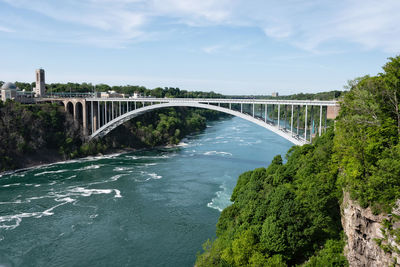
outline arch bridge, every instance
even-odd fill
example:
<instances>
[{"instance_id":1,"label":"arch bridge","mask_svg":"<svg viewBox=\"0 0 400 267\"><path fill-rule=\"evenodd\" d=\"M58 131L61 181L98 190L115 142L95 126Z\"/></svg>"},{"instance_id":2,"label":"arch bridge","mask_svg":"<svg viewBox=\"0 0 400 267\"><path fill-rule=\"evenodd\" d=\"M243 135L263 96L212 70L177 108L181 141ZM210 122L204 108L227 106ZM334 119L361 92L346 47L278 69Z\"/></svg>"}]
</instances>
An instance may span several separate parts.
<instances>
[{"instance_id":1,"label":"arch bridge","mask_svg":"<svg viewBox=\"0 0 400 267\"><path fill-rule=\"evenodd\" d=\"M261 126L288 140L296 145L303 145L311 142L316 135L320 135L326 130L327 124L327 119L333 119L337 116L339 109L338 101L300 100L276 100L254 99L201 99L179 98L102 98L96 97L84 98L75 97L77 98L68 98L52 99L53 102L58 101L63 103L66 111L70 113L76 121L82 124L85 135L90 139L101 138L120 125L129 120L140 115L157 109L169 107L189 107L209 109L225 113L242 118Z\"/></svg>"}]
</instances>

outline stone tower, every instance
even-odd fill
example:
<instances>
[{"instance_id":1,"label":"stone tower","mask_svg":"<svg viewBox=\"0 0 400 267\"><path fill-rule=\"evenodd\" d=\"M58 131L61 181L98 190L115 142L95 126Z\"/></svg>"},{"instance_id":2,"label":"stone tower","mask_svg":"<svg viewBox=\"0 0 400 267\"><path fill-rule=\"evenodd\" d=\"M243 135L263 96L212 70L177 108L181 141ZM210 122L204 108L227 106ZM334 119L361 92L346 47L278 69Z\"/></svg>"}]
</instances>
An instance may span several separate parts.
<instances>
[{"instance_id":1,"label":"stone tower","mask_svg":"<svg viewBox=\"0 0 400 267\"><path fill-rule=\"evenodd\" d=\"M36 72L36 82L35 93L36 97L41 97L45 96L45 73L44 69L37 69Z\"/></svg>"}]
</instances>

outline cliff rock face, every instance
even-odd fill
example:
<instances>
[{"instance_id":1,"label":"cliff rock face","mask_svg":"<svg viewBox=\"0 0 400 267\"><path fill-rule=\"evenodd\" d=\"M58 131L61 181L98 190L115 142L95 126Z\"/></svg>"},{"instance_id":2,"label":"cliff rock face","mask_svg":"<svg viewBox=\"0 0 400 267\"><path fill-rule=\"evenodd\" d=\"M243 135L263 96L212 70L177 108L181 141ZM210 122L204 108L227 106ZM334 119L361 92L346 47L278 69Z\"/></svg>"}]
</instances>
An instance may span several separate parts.
<instances>
[{"instance_id":1,"label":"cliff rock face","mask_svg":"<svg viewBox=\"0 0 400 267\"><path fill-rule=\"evenodd\" d=\"M383 231L380 229L384 229L383 221L386 220L392 221L392 216L384 215L373 215L370 208L365 209L360 207L357 202L351 200L348 193L344 193L344 197L342 207L342 223L344 231L347 237L347 242L344 252L349 262L350 266L400 266L400 255L396 252L396 248L400 250L400 246L395 243L395 236L391 236L387 231ZM393 222L393 229L400 228L399 222ZM400 215L400 209L393 209L393 214ZM390 250L381 248L385 246L391 248ZM377 240L382 240L379 247ZM400 206L400 201L398 201L396 206Z\"/></svg>"}]
</instances>

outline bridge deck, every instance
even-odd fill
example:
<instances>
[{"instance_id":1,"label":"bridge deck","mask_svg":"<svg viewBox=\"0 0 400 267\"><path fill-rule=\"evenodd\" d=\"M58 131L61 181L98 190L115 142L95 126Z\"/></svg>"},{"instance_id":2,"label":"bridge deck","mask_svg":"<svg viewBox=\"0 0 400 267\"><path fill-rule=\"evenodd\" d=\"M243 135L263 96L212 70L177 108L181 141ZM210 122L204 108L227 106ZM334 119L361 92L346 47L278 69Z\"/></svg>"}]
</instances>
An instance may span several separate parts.
<instances>
[{"instance_id":1,"label":"bridge deck","mask_svg":"<svg viewBox=\"0 0 400 267\"><path fill-rule=\"evenodd\" d=\"M320 106L337 106L339 102L335 101L309 100L282 100L260 99L229 99L221 98L223 99L211 98L85 98L86 101L104 101L108 102L112 101L121 102L157 102L162 103L179 102L202 103L223 103L230 104L228 103L237 104L266 104L273 105L271 104L282 105L297 105Z\"/></svg>"}]
</instances>

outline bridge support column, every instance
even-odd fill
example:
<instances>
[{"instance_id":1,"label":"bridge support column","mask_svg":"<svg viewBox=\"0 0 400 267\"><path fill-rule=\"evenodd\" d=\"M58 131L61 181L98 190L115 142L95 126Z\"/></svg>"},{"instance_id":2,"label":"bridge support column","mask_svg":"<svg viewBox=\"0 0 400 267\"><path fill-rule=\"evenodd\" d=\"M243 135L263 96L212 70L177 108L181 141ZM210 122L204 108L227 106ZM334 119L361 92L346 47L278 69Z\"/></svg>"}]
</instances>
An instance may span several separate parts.
<instances>
[{"instance_id":1,"label":"bridge support column","mask_svg":"<svg viewBox=\"0 0 400 267\"><path fill-rule=\"evenodd\" d=\"M241 102L241 113L243 113L243 104Z\"/></svg>"},{"instance_id":2,"label":"bridge support column","mask_svg":"<svg viewBox=\"0 0 400 267\"><path fill-rule=\"evenodd\" d=\"M272 124L275 125L274 116L275 109L275 105L273 103L272 106L272 110L271 114Z\"/></svg>"},{"instance_id":3,"label":"bridge support column","mask_svg":"<svg viewBox=\"0 0 400 267\"><path fill-rule=\"evenodd\" d=\"M90 132L92 135L94 131L93 130L93 101L90 101L90 130L91 128Z\"/></svg>"},{"instance_id":4,"label":"bridge support column","mask_svg":"<svg viewBox=\"0 0 400 267\"><path fill-rule=\"evenodd\" d=\"M280 128L280 104L278 104L278 131Z\"/></svg>"},{"instance_id":5,"label":"bridge support column","mask_svg":"<svg viewBox=\"0 0 400 267\"><path fill-rule=\"evenodd\" d=\"M93 110L92 117L92 133L94 133L99 127L98 128L99 122L99 110L98 103L97 101L97 106L93 100L92 102L92 106Z\"/></svg>"},{"instance_id":6,"label":"bridge support column","mask_svg":"<svg viewBox=\"0 0 400 267\"><path fill-rule=\"evenodd\" d=\"M253 111L252 114L254 118L255 116L255 104L253 102Z\"/></svg>"},{"instance_id":7,"label":"bridge support column","mask_svg":"<svg viewBox=\"0 0 400 267\"><path fill-rule=\"evenodd\" d=\"M287 126L287 105L285 105L284 113L285 115L285 117L284 128L286 132Z\"/></svg>"},{"instance_id":8,"label":"bridge support column","mask_svg":"<svg viewBox=\"0 0 400 267\"><path fill-rule=\"evenodd\" d=\"M90 101L91 105L90 103L91 107L90 117L91 127L91 134L95 133L94 132L94 121L93 123L94 115L94 109L93 107L94 101Z\"/></svg>"},{"instance_id":9,"label":"bridge support column","mask_svg":"<svg viewBox=\"0 0 400 267\"><path fill-rule=\"evenodd\" d=\"M310 118L311 116L310 129L310 142L312 142L314 131L314 106L311 106L311 113Z\"/></svg>"},{"instance_id":10,"label":"bridge support column","mask_svg":"<svg viewBox=\"0 0 400 267\"><path fill-rule=\"evenodd\" d=\"M112 109L111 113L112 121L114 118L114 103L113 105L114 101L111 101L111 109Z\"/></svg>"},{"instance_id":11,"label":"bridge support column","mask_svg":"<svg viewBox=\"0 0 400 267\"><path fill-rule=\"evenodd\" d=\"M305 125L304 134L304 138L307 142L307 111L308 107L309 106L305 105Z\"/></svg>"},{"instance_id":12,"label":"bridge support column","mask_svg":"<svg viewBox=\"0 0 400 267\"><path fill-rule=\"evenodd\" d=\"M87 107L87 102L85 101L83 101L82 108L82 116L83 122L82 120L83 126L83 132L84 136L87 136L88 134L88 125L87 120L88 116Z\"/></svg>"},{"instance_id":13,"label":"bridge support column","mask_svg":"<svg viewBox=\"0 0 400 267\"><path fill-rule=\"evenodd\" d=\"M107 102L104 102L105 108L104 114L105 112L104 120L104 124L106 124L108 120L107 106Z\"/></svg>"},{"instance_id":14,"label":"bridge support column","mask_svg":"<svg viewBox=\"0 0 400 267\"><path fill-rule=\"evenodd\" d=\"M300 105L298 105L297 108L297 136L299 136L299 132L300 120Z\"/></svg>"},{"instance_id":15,"label":"bridge support column","mask_svg":"<svg viewBox=\"0 0 400 267\"><path fill-rule=\"evenodd\" d=\"M72 103L73 105L73 120L76 121L77 120L77 116L76 113L77 115L76 103Z\"/></svg>"},{"instance_id":16,"label":"bridge support column","mask_svg":"<svg viewBox=\"0 0 400 267\"><path fill-rule=\"evenodd\" d=\"M295 106L291 105L291 136L293 136L293 121L294 111L294 107Z\"/></svg>"},{"instance_id":17,"label":"bridge support column","mask_svg":"<svg viewBox=\"0 0 400 267\"><path fill-rule=\"evenodd\" d=\"M322 132L322 104L320 107L319 125L319 136L321 136Z\"/></svg>"},{"instance_id":18,"label":"bridge support column","mask_svg":"<svg viewBox=\"0 0 400 267\"><path fill-rule=\"evenodd\" d=\"M101 123L100 108L100 103L101 102L97 101L97 116L98 114L97 119L97 123L98 121L97 125L97 129L101 127Z\"/></svg>"},{"instance_id":19,"label":"bridge support column","mask_svg":"<svg viewBox=\"0 0 400 267\"><path fill-rule=\"evenodd\" d=\"M265 123L267 123L267 118L268 108L268 104L265 104Z\"/></svg>"}]
</instances>

